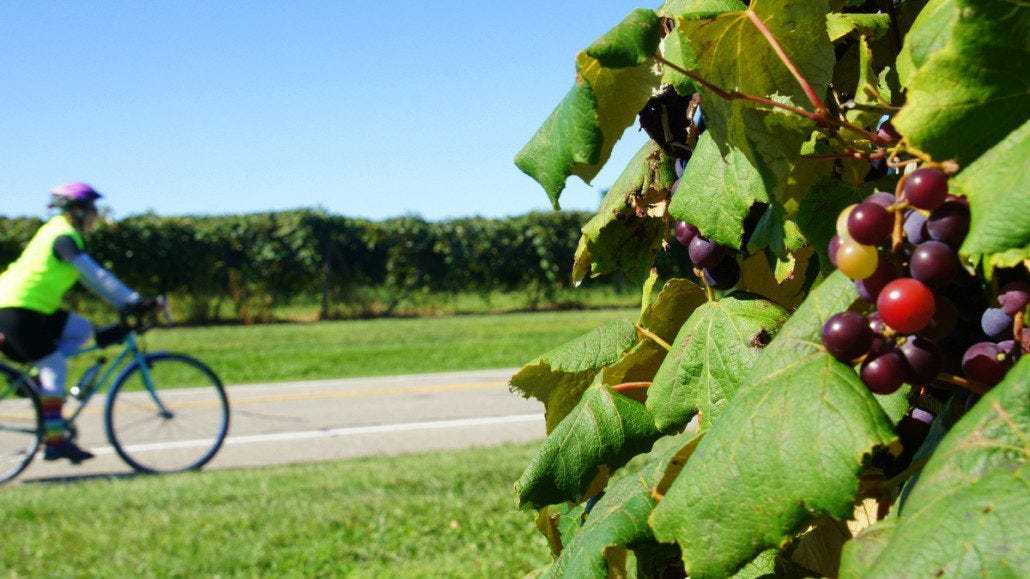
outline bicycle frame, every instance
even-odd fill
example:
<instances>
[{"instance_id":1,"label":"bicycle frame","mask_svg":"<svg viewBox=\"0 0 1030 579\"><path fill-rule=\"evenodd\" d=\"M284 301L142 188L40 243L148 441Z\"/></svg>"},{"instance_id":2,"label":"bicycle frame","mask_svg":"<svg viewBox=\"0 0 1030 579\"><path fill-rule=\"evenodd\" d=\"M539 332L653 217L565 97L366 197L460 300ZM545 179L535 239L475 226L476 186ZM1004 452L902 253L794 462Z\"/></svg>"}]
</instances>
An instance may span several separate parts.
<instances>
[{"instance_id":1,"label":"bicycle frame","mask_svg":"<svg viewBox=\"0 0 1030 579\"><path fill-rule=\"evenodd\" d=\"M89 403L97 392L110 388L122 374L135 365L139 366L144 383L154 402L163 414L168 415L169 411L157 396L146 359L148 354L141 349L137 341L135 332L129 332L124 340L125 345L123 349L114 360L103 368L101 373L88 390L80 395L80 404L71 415L66 418L67 424L74 424L79 415ZM69 358L81 356L104 349L99 346L94 345L74 352Z\"/></svg>"}]
</instances>

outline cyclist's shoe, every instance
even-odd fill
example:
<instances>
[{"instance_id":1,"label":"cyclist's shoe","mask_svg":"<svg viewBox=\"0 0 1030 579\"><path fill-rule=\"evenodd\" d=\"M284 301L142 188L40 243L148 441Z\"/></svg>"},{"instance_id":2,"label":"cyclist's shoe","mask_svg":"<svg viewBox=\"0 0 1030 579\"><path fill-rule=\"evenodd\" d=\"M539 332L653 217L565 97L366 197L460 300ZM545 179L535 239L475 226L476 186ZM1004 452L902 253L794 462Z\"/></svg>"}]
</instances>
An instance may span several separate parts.
<instances>
[{"instance_id":1,"label":"cyclist's shoe","mask_svg":"<svg viewBox=\"0 0 1030 579\"><path fill-rule=\"evenodd\" d=\"M53 461L63 459L67 459L73 464L78 464L86 460L94 458L94 454L80 447L70 440L65 439L58 443L46 445L44 456L44 461Z\"/></svg>"}]
</instances>

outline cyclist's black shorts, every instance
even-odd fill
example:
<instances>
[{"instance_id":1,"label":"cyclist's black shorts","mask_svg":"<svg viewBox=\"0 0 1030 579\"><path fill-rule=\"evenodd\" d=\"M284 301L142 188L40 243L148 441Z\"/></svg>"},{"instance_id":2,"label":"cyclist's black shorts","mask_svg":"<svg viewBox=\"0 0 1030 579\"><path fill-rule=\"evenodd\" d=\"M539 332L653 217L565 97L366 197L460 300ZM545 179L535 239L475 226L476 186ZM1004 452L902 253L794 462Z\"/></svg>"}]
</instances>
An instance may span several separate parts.
<instances>
[{"instance_id":1,"label":"cyclist's black shorts","mask_svg":"<svg viewBox=\"0 0 1030 579\"><path fill-rule=\"evenodd\" d=\"M57 349L57 343L66 325L69 314L66 310L59 310L50 315L23 308L0 308L0 333L5 336L0 350L11 359L23 363L33 362L51 354Z\"/></svg>"}]
</instances>

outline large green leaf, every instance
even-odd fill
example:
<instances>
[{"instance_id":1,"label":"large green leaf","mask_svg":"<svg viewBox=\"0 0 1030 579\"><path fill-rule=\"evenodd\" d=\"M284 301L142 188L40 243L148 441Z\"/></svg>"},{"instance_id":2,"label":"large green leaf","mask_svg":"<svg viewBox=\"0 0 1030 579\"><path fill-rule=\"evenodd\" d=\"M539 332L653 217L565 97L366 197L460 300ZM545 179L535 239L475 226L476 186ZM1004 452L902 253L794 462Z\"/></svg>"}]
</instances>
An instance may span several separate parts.
<instances>
[{"instance_id":1,"label":"large green leaf","mask_svg":"<svg viewBox=\"0 0 1030 579\"><path fill-rule=\"evenodd\" d=\"M568 177L575 174L589 184L608 160L615 144L649 98L661 79L651 67L660 39L661 20L652 10L638 9L576 57L577 77L573 87L528 143L516 156L515 165L542 184L556 208Z\"/></svg>"},{"instance_id":2,"label":"large green leaf","mask_svg":"<svg viewBox=\"0 0 1030 579\"><path fill-rule=\"evenodd\" d=\"M528 505L538 508L565 501L578 501L583 499L591 484L605 469L609 472L618 469L636 455L649 450L654 441L660 437L652 418L643 405L616 393L605 385L593 385L583 396L579 403L546 438L541 448L514 486L520 506Z\"/></svg>"},{"instance_id":3,"label":"large green leaf","mask_svg":"<svg viewBox=\"0 0 1030 579\"><path fill-rule=\"evenodd\" d=\"M674 340L681 326L697 308L706 302L706 294L698 285L687 279L675 278L666 282L657 298L641 315L639 325L665 342L670 343ZM627 382L651 382L668 352L664 347L648 336L640 336L637 343L616 363L603 370L603 382L611 386Z\"/></svg>"},{"instance_id":4,"label":"large green leaf","mask_svg":"<svg viewBox=\"0 0 1030 579\"><path fill-rule=\"evenodd\" d=\"M769 203L769 197L761 175L741 149L730 149L724 157L711 132L704 132L701 136L681 179L669 208L671 214L674 218L694 224L707 237L725 245L740 249L743 242L745 220L755 202Z\"/></svg>"},{"instance_id":5,"label":"large green leaf","mask_svg":"<svg viewBox=\"0 0 1030 579\"><path fill-rule=\"evenodd\" d=\"M852 513L863 457L877 446L887 445L895 438L888 418L852 368L833 359L820 345L821 327L831 315L847 309L857 297L853 283L837 271L818 286L759 357L740 391L716 422L652 516L651 523L659 540L679 542L690 577L728 576L765 549L782 547L804 524L824 514L844 520Z\"/></svg>"},{"instance_id":6,"label":"large green leaf","mask_svg":"<svg viewBox=\"0 0 1030 579\"><path fill-rule=\"evenodd\" d=\"M1024 123L1030 114L1030 6L1005 0L955 0L956 12L947 42L936 49L910 79L905 106L894 119L894 124L911 145L929 154L936 160L954 159L962 165L969 164ZM909 35L923 37L923 26L939 26L938 18L920 18Z\"/></svg>"},{"instance_id":7,"label":"large green leaf","mask_svg":"<svg viewBox=\"0 0 1030 579\"><path fill-rule=\"evenodd\" d=\"M606 549L617 546L632 548L640 544L653 542L654 538L647 520L656 504L652 491L663 477L671 462L675 457L684 463L696 447L697 433L684 433L670 438L674 443L655 448L647 458L647 464L640 470L613 483L594 507L582 528L555 563L547 577L603 577L607 575L607 566L604 555Z\"/></svg>"},{"instance_id":8,"label":"large green leaf","mask_svg":"<svg viewBox=\"0 0 1030 579\"><path fill-rule=\"evenodd\" d=\"M583 236L576 254L573 270L574 281L578 283L589 273L591 277L622 270L634 283L642 284L649 274L657 252L669 236L667 212L671 187L676 178L673 162L653 141L647 141L607 193L596 216L582 228Z\"/></svg>"},{"instance_id":9,"label":"large green leaf","mask_svg":"<svg viewBox=\"0 0 1030 579\"><path fill-rule=\"evenodd\" d=\"M737 11L745 9L744 3L739 0L666 0L657 11L659 16L671 18L694 17L711 17L729 11Z\"/></svg>"},{"instance_id":10,"label":"large green leaf","mask_svg":"<svg viewBox=\"0 0 1030 579\"><path fill-rule=\"evenodd\" d=\"M850 34L854 34L858 36L866 36L872 38L880 38L889 30L890 20L888 14L836 13L829 13L827 17L827 28L830 39L836 41Z\"/></svg>"},{"instance_id":11,"label":"large green leaf","mask_svg":"<svg viewBox=\"0 0 1030 579\"><path fill-rule=\"evenodd\" d=\"M841 568L841 577L905 576L910 577L972 576L1021 577L1030 572L1030 481L1027 477L1027 458L1030 453L1030 359L1024 358L1002 382L976 404L974 408L953 427L934 452L896 518L888 524L876 524L846 547Z\"/></svg>"},{"instance_id":12,"label":"large green leaf","mask_svg":"<svg viewBox=\"0 0 1030 579\"><path fill-rule=\"evenodd\" d=\"M957 0L931 0L919 13L905 37L903 47L897 57L897 64L899 75L903 84L908 85L918 69L923 66L933 53L945 47L950 39L951 30L958 17Z\"/></svg>"},{"instance_id":13,"label":"large green leaf","mask_svg":"<svg viewBox=\"0 0 1030 579\"><path fill-rule=\"evenodd\" d=\"M623 353L634 344L636 333L634 325L627 320L615 320L561 346L549 352L523 368L510 380L509 388L525 397L533 397L545 403L547 431L551 432L580 400L583 393L603 368L619 360Z\"/></svg>"},{"instance_id":14,"label":"large green leaf","mask_svg":"<svg viewBox=\"0 0 1030 579\"><path fill-rule=\"evenodd\" d=\"M1030 156L1030 120L1023 125L961 172L953 182L958 190L969 198L972 219L969 233L961 250L968 255L992 255L991 260L996 266L1011 266L1030 257L1030 198L1030 173L1026 164Z\"/></svg>"},{"instance_id":15,"label":"large green leaf","mask_svg":"<svg viewBox=\"0 0 1030 579\"><path fill-rule=\"evenodd\" d=\"M717 301L707 303L698 308L682 327L649 390L646 404L660 430L667 431L683 428L696 414L701 413L701 428L709 428L728 403L734 397L761 351L788 317L786 310L772 303L743 292L736 292Z\"/></svg>"},{"instance_id":16,"label":"large green leaf","mask_svg":"<svg viewBox=\"0 0 1030 579\"><path fill-rule=\"evenodd\" d=\"M683 35L689 48L684 55L666 54L666 58L687 67L696 58L693 71L713 84L726 90L770 98L797 106L810 107L806 94L748 14L753 12L762 21L797 68L821 96L830 80L834 61L832 45L827 34L825 16L829 10L826 3L779 0L754 0L746 10L723 13L713 18L698 18L694 13L680 18L677 33ZM775 196L784 186L785 177L799 157L801 145L811 134L812 124L802 117L750 101L737 99L725 100L705 89L702 93L706 122L723 157L743 154L762 177L768 190Z\"/></svg>"}]
</instances>

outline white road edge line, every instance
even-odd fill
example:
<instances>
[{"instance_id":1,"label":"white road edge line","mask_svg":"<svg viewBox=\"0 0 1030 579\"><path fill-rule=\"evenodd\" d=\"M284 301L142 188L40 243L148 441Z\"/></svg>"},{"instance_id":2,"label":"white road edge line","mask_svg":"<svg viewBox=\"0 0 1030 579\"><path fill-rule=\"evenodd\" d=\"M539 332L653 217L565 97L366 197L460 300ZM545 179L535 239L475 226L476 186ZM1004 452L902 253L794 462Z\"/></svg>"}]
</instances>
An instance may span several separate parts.
<instances>
[{"instance_id":1,"label":"white road edge line","mask_svg":"<svg viewBox=\"0 0 1030 579\"><path fill-rule=\"evenodd\" d=\"M518 415L415 422L301 431L227 437L224 444L231 445L287 441L307 439L340 437L380 433L467 427L512 423L544 421L544 414L524 414ZM208 447L210 440L188 440L173 442L130 445L126 448L126 452L140 452ZM108 446L92 449L93 454L114 454L114 447Z\"/></svg>"}]
</instances>

